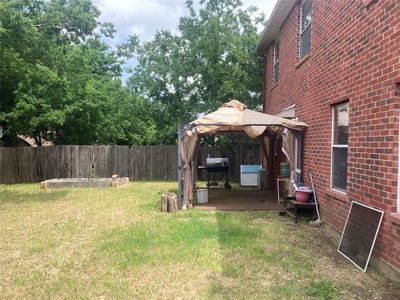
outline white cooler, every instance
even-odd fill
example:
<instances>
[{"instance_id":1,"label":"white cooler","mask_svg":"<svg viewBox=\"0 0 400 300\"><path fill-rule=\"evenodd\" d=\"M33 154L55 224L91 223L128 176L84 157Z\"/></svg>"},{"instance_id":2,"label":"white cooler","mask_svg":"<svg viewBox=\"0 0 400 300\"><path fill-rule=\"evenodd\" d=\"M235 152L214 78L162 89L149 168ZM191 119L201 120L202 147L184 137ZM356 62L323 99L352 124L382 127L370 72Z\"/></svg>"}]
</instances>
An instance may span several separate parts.
<instances>
[{"instance_id":1,"label":"white cooler","mask_svg":"<svg viewBox=\"0 0 400 300\"><path fill-rule=\"evenodd\" d=\"M259 174L259 170L263 167L260 165L241 165L240 170L240 185L243 186L248 186L257 187L259 179L258 178Z\"/></svg>"}]
</instances>

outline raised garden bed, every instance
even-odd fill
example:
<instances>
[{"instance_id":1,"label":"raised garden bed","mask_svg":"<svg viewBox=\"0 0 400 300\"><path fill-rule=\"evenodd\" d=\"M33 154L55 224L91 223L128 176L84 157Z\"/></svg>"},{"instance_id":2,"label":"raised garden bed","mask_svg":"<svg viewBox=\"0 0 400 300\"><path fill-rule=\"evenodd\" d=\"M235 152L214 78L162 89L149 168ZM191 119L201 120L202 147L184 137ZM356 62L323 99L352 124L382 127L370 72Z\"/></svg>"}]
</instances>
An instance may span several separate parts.
<instances>
[{"instance_id":1,"label":"raised garden bed","mask_svg":"<svg viewBox=\"0 0 400 300\"><path fill-rule=\"evenodd\" d=\"M42 189L47 189L70 188L101 188L114 187L118 187L125 184L125 183L129 182L129 177L124 177L120 178L116 176L111 177L113 178L63 178L51 179L41 182L40 185Z\"/></svg>"}]
</instances>

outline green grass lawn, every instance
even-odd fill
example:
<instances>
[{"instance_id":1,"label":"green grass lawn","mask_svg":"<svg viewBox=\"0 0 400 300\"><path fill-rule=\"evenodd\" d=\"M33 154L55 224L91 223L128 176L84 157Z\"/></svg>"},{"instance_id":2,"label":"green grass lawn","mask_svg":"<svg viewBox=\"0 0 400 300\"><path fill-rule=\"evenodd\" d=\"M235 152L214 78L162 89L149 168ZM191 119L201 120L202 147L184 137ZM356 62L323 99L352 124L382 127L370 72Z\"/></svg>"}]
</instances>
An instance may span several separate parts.
<instances>
[{"instance_id":1,"label":"green grass lawn","mask_svg":"<svg viewBox=\"0 0 400 300\"><path fill-rule=\"evenodd\" d=\"M47 299L101 298L210 299L399 299L400 287L385 278L371 267L365 275L335 253L335 246L320 230L305 224L294 225L292 221L268 212L220 212L190 211L168 214L159 212L159 201L161 193L175 188L175 182L132 182L128 186L115 189L40 190L38 184L16 185L0 185L0 298L24 299L28 298Z\"/></svg>"}]
</instances>

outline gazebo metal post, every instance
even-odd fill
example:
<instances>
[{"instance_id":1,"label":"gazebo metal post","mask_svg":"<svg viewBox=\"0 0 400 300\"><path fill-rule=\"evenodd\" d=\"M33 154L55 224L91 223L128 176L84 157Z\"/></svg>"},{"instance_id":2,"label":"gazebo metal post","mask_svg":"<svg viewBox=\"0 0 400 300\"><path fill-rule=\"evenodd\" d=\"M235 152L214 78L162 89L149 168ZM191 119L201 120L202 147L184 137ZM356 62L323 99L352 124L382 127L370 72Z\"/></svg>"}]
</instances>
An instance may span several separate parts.
<instances>
[{"instance_id":1,"label":"gazebo metal post","mask_svg":"<svg viewBox=\"0 0 400 300\"><path fill-rule=\"evenodd\" d=\"M277 135L275 132L271 132L270 139L271 163L270 169L271 171L270 187L271 189L275 189L275 185L276 179L275 174L276 176L275 170L276 166L277 152Z\"/></svg>"},{"instance_id":2,"label":"gazebo metal post","mask_svg":"<svg viewBox=\"0 0 400 300\"><path fill-rule=\"evenodd\" d=\"M183 163L181 153L181 139L183 136L183 127L180 123L180 125L178 125L178 160L177 158L178 163L177 167L178 183L178 205L181 210L182 206L182 202L183 202L182 196L183 192L182 181L182 171Z\"/></svg>"}]
</instances>

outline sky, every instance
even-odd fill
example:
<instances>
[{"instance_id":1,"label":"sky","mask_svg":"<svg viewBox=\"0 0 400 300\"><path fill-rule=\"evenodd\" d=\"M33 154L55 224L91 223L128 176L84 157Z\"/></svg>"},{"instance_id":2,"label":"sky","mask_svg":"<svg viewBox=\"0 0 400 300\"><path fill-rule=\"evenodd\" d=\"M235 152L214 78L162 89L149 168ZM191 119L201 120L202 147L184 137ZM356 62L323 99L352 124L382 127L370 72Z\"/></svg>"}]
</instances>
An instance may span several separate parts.
<instances>
[{"instance_id":1,"label":"sky","mask_svg":"<svg viewBox=\"0 0 400 300\"><path fill-rule=\"evenodd\" d=\"M117 32L114 36L114 39L105 39L106 42L113 46L121 43L127 40L128 36L133 34L137 34L142 42L151 40L157 31L168 29L176 34L180 17L189 14L185 7L185 0L93 0L93 2L101 11L100 21L113 23ZM277 0L242 0L243 7L255 6L256 7L268 17L272 11ZM126 66L131 67L135 65L135 61L130 61ZM124 71L123 79L125 82L127 74ZM263 28L260 26L259 31L261 32ZM199 0L194 0L195 4Z\"/></svg>"},{"instance_id":2,"label":"sky","mask_svg":"<svg viewBox=\"0 0 400 300\"><path fill-rule=\"evenodd\" d=\"M94 4L100 9L101 13L100 20L110 22L114 24L117 31L114 39L114 43L119 43L125 40L130 34L138 34L141 41L150 41L157 31L163 29L168 29L175 33L180 17L188 13L185 7L185 0L93 0ZM242 0L244 7L255 6L268 17L272 11L277 0Z\"/></svg>"}]
</instances>

